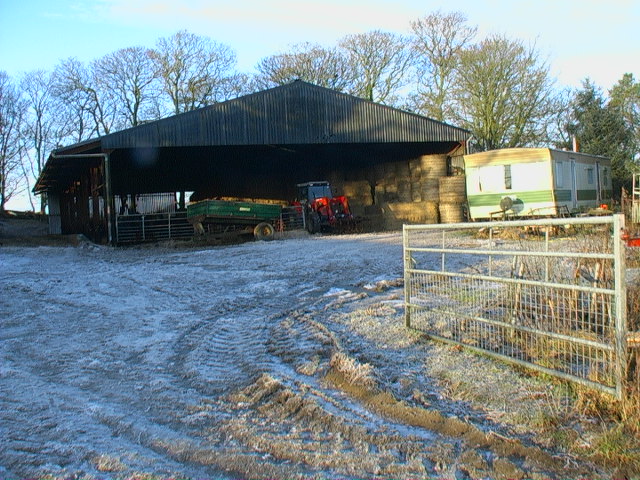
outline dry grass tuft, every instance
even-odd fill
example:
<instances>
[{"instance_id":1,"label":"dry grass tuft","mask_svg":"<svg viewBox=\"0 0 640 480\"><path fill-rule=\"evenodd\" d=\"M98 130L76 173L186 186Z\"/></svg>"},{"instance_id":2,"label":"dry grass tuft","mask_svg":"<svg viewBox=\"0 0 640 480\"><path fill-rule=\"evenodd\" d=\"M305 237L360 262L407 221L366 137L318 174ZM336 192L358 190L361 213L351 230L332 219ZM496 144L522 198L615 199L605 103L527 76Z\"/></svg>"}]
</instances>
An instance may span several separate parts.
<instances>
[{"instance_id":1,"label":"dry grass tuft","mask_svg":"<svg viewBox=\"0 0 640 480\"><path fill-rule=\"evenodd\" d=\"M628 331L640 331L640 284L627 284L627 313Z\"/></svg>"},{"instance_id":2,"label":"dry grass tuft","mask_svg":"<svg viewBox=\"0 0 640 480\"><path fill-rule=\"evenodd\" d=\"M358 386L365 388L373 388L376 386L376 382L372 375L373 373L373 366L367 363L363 364L341 352L338 352L333 354L330 361L330 367L340 372L351 385Z\"/></svg>"},{"instance_id":3,"label":"dry grass tuft","mask_svg":"<svg viewBox=\"0 0 640 480\"><path fill-rule=\"evenodd\" d=\"M602 432L594 440L594 448L593 453L613 464L620 463L631 466L640 473L640 364L640 348L629 348L628 381L626 388L627 393L624 401L619 401L606 394L596 392L592 390L575 387L576 399L575 407L578 413L602 419L604 426ZM640 283L637 279L627 283L627 331L632 332L640 332ZM626 264L628 268L640 268L640 249L627 249ZM600 242L603 246L609 241L605 231L600 237L594 237L594 242Z\"/></svg>"},{"instance_id":4,"label":"dry grass tuft","mask_svg":"<svg viewBox=\"0 0 640 480\"><path fill-rule=\"evenodd\" d=\"M103 472L122 472L127 470L127 466L122 463L118 458L107 455L102 455L93 458L92 461L98 471Z\"/></svg>"},{"instance_id":5,"label":"dry grass tuft","mask_svg":"<svg viewBox=\"0 0 640 480\"><path fill-rule=\"evenodd\" d=\"M612 466L623 465L626 472L640 473L640 388L636 384L628 386L627 397L621 402L608 395L591 390L576 387L576 399L575 408L578 413L583 415L601 418L602 430L595 435L588 450L591 455Z\"/></svg>"}]
</instances>

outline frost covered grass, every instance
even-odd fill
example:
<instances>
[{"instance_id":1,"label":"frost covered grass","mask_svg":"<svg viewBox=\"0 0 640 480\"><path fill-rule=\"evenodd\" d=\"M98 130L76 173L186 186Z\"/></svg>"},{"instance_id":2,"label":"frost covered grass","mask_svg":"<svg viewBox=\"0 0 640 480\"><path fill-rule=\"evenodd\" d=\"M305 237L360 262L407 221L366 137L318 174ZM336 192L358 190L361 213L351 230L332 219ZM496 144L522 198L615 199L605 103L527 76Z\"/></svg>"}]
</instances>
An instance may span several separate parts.
<instances>
[{"instance_id":1,"label":"frost covered grass","mask_svg":"<svg viewBox=\"0 0 640 480\"><path fill-rule=\"evenodd\" d=\"M559 451L578 459L589 459L613 468L619 467L624 474L637 474L640 470L640 396L631 394L627 403L617 402L607 395L569 384L543 374L505 364L485 356L469 352L460 347L431 342L424 336L403 327L402 311L389 300L360 306L346 314L334 315L335 319L348 326L351 331L384 348L418 349L422 361L417 370L415 365L404 366L419 372L401 378L398 384L386 384L393 392L412 391L406 399L419 405L432 406L438 403L437 397L464 404L472 411L477 412L479 424L488 429L498 428L499 435L514 435L533 440L536 444ZM375 364L372 374L383 377L383 364ZM437 395L429 386L429 378L437 384ZM416 382L416 377L424 376L425 380Z\"/></svg>"},{"instance_id":2,"label":"frost covered grass","mask_svg":"<svg viewBox=\"0 0 640 480\"><path fill-rule=\"evenodd\" d=\"M622 458L625 430L602 434L609 417L602 405L580 416L575 405L577 394L546 378L531 376L490 359L433 342L403 325L401 237L397 234L313 237L212 248L167 246L113 249L95 246L0 249L0 287L13 295L0 297L0 424L7 425L12 437L0 437L0 478L7 470L9 479L58 475L62 478L298 478L566 478L565 467L577 478L600 478L613 471L590 463L598 449L613 458Z\"/></svg>"},{"instance_id":3,"label":"frost covered grass","mask_svg":"<svg viewBox=\"0 0 640 480\"><path fill-rule=\"evenodd\" d=\"M351 385L367 388L373 388L376 384L375 380L372 376L373 366L367 363L362 364L358 362L353 358L341 352L337 352L332 355L330 362L330 367L340 372Z\"/></svg>"},{"instance_id":4,"label":"frost covered grass","mask_svg":"<svg viewBox=\"0 0 640 480\"><path fill-rule=\"evenodd\" d=\"M522 377L509 386L502 381L496 381L495 361L489 361L480 379L470 371L461 371L455 363L440 369L430 364L431 371L441 382L445 392L450 398L476 405L487 411L490 418L511 424L514 431L534 435L545 444L585 458L593 458L606 465L621 467L640 474L640 347L629 349L629 375L625 401L617 401L610 396L572 384L567 384L544 375L522 370ZM569 245L572 252L611 252L611 236L608 230L585 226L572 229L558 229L551 232L552 236ZM627 266L630 278L636 278L636 283L627 281L627 301L628 327L631 332L640 332L640 284L637 280L640 263L640 249L627 249ZM567 353L557 341L535 342L528 352L533 358L544 358L547 366L553 367ZM576 276L585 272L601 284L611 285L613 269L602 260L587 260L582 261L575 270ZM505 241L524 243L545 232L506 228L492 233L493 237ZM526 273L533 278L541 277L544 267L542 261L527 260ZM595 332L586 330L576 334L584 338L597 340ZM454 291L450 297L463 303L467 300ZM488 230L473 236L480 239L488 238ZM543 297L539 303L552 305L552 299ZM608 316L603 323L613 325L613 317ZM476 361L463 360L463 364L468 367ZM446 355L437 355L438 360L446 360Z\"/></svg>"}]
</instances>

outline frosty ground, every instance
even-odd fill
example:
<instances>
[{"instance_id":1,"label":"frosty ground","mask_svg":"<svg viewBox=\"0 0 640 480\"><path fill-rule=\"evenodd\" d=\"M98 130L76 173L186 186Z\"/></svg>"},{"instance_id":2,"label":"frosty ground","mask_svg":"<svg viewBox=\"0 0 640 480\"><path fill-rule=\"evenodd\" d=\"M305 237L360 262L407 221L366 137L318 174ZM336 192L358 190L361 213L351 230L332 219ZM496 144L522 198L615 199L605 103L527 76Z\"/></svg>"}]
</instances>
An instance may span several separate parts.
<instances>
[{"instance_id":1,"label":"frosty ground","mask_svg":"<svg viewBox=\"0 0 640 480\"><path fill-rule=\"evenodd\" d=\"M399 233L340 236L311 236L215 247L189 247L166 244L145 247L111 248L82 242L66 246L25 246L9 242L0 248L0 478L54 477L128 478L135 476L210 478L602 478L614 472L564 450L534 427L563 407L554 392L559 386L484 358L433 342L404 327L402 307L402 241ZM589 445L589 419L576 419L553 430Z\"/></svg>"}]
</instances>

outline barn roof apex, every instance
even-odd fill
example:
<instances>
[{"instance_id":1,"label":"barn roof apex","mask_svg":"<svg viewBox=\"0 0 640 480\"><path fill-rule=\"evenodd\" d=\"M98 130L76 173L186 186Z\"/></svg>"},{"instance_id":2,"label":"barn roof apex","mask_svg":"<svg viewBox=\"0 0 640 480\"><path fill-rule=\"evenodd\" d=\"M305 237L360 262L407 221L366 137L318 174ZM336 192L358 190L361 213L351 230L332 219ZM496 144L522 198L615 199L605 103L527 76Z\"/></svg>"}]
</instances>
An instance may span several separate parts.
<instances>
[{"instance_id":1,"label":"barn roof apex","mask_svg":"<svg viewBox=\"0 0 640 480\"><path fill-rule=\"evenodd\" d=\"M257 92L110 134L100 138L103 149L151 147L222 146L273 144L440 142L464 142L470 137L470 133L466 130L413 113L377 103L306 82L299 80Z\"/></svg>"},{"instance_id":2,"label":"barn roof apex","mask_svg":"<svg viewBox=\"0 0 640 480\"><path fill-rule=\"evenodd\" d=\"M109 151L121 148L260 145L269 144L384 143L463 142L471 137L470 131L409 112L299 80L292 82L133 127L93 139L57 149L56 153L61 154L88 151Z\"/></svg>"}]
</instances>

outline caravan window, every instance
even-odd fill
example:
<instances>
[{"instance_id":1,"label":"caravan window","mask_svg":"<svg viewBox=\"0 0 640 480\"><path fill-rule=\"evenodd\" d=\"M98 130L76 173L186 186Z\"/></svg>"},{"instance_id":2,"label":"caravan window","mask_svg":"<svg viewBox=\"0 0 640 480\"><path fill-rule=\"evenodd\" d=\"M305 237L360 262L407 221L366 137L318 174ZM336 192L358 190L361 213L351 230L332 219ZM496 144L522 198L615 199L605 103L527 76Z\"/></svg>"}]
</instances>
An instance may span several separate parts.
<instances>
[{"instance_id":1,"label":"caravan window","mask_svg":"<svg viewBox=\"0 0 640 480\"><path fill-rule=\"evenodd\" d=\"M555 167L555 183L556 187L562 187L563 185L563 163L561 162L556 162Z\"/></svg>"},{"instance_id":2,"label":"caravan window","mask_svg":"<svg viewBox=\"0 0 640 480\"><path fill-rule=\"evenodd\" d=\"M504 190L504 186L503 165L489 165L478 168L478 179L479 191L486 192L499 192Z\"/></svg>"},{"instance_id":3,"label":"caravan window","mask_svg":"<svg viewBox=\"0 0 640 480\"><path fill-rule=\"evenodd\" d=\"M504 175L505 189L509 190L512 189L512 182L511 165L504 165Z\"/></svg>"},{"instance_id":4,"label":"caravan window","mask_svg":"<svg viewBox=\"0 0 640 480\"><path fill-rule=\"evenodd\" d=\"M593 185L594 183L594 169L591 167L587 168L586 167L587 177L587 182L589 185Z\"/></svg>"},{"instance_id":5,"label":"caravan window","mask_svg":"<svg viewBox=\"0 0 640 480\"><path fill-rule=\"evenodd\" d=\"M467 188L469 193L477 193L482 191L482 187L479 169L475 167L468 167L465 172L467 180Z\"/></svg>"}]
</instances>

